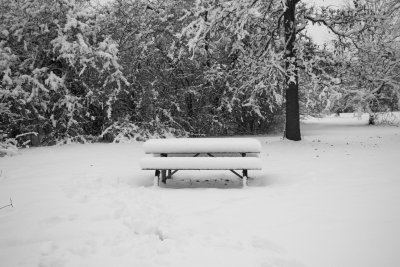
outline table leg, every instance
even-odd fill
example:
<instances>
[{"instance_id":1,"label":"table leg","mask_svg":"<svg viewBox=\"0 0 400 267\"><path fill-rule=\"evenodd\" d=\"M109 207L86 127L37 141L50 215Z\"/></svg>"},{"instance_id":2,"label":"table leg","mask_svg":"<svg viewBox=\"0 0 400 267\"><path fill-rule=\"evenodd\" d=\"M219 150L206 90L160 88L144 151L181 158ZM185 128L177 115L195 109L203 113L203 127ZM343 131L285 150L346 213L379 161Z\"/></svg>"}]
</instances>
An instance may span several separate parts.
<instances>
[{"instance_id":1,"label":"table leg","mask_svg":"<svg viewBox=\"0 0 400 267\"><path fill-rule=\"evenodd\" d=\"M247 174L248 170L243 170L243 178L242 179L243 183L243 187L247 187L247 183L248 173Z\"/></svg>"},{"instance_id":2,"label":"table leg","mask_svg":"<svg viewBox=\"0 0 400 267\"><path fill-rule=\"evenodd\" d=\"M166 174L166 170L161 170L161 173L162 183L166 184L166 177L167 179ZM168 157L168 154L164 153L163 154L162 152L161 157Z\"/></svg>"},{"instance_id":3,"label":"table leg","mask_svg":"<svg viewBox=\"0 0 400 267\"><path fill-rule=\"evenodd\" d=\"M162 183L166 184L166 170L162 170L161 173Z\"/></svg>"},{"instance_id":4,"label":"table leg","mask_svg":"<svg viewBox=\"0 0 400 267\"><path fill-rule=\"evenodd\" d=\"M243 176L242 180L243 184L243 187L247 187L247 185L248 171L249 170L245 169L243 171ZM241 153L242 157L246 157L246 153L242 153L242 155Z\"/></svg>"},{"instance_id":5,"label":"table leg","mask_svg":"<svg viewBox=\"0 0 400 267\"><path fill-rule=\"evenodd\" d=\"M158 186L159 185L160 171L158 170L155 171L155 176L153 181L153 185L156 186Z\"/></svg>"}]
</instances>

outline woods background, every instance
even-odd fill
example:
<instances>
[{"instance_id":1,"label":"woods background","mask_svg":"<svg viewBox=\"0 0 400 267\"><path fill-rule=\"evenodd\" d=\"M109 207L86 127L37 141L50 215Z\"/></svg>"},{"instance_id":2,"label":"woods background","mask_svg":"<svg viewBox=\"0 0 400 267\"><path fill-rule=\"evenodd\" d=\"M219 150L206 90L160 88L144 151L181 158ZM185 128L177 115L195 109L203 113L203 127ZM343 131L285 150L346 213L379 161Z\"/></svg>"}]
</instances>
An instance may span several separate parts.
<instances>
[{"instance_id":1,"label":"woods background","mask_svg":"<svg viewBox=\"0 0 400 267\"><path fill-rule=\"evenodd\" d=\"M0 0L0 141L2 146L47 145L70 142L123 141L128 139L143 140L152 137L181 136L218 136L260 134L284 131L287 83L297 80L300 112L301 116L345 112L385 112L399 110L400 78L400 4L397 0L374 0L352 1L345 8L311 7L300 1L271 0L267 1L249 0L115 0L102 4L81 0ZM335 41L322 47L315 44L306 31L306 26L311 23L325 25L336 37ZM293 55L288 56L284 16L289 7L289 2L294 2L295 25L291 25L295 36Z\"/></svg>"}]
</instances>

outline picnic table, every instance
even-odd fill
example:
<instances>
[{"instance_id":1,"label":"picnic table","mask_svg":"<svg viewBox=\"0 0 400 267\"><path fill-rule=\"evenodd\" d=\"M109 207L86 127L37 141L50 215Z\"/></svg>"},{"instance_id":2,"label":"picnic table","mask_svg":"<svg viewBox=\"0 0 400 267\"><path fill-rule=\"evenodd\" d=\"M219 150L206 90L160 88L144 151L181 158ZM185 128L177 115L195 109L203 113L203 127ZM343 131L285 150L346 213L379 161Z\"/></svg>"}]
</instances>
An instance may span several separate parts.
<instances>
[{"instance_id":1,"label":"picnic table","mask_svg":"<svg viewBox=\"0 0 400 267\"><path fill-rule=\"evenodd\" d=\"M248 138L179 138L175 139L152 139L145 142L143 146L145 153L152 156L141 159L140 165L143 170L155 170L154 184L159 185L161 173L161 182L165 184L167 179L171 179L173 174L181 170L229 170L243 180L243 185L247 186L248 170L261 170L262 163L259 157L261 150L261 145L256 139ZM238 174L237 170L242 170L242 174Z\"/></svg>"}]
</instances>

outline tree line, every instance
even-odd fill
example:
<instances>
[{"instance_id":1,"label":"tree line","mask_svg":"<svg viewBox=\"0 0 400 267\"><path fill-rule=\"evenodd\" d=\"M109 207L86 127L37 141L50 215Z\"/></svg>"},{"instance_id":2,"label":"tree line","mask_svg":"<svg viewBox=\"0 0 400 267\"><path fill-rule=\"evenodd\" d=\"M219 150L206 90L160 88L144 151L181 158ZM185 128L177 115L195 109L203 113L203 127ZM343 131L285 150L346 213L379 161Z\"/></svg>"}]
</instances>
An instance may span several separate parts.
<instances>
[{"instance_id":1,"label":"tree line","mask_svg":"<svg viewBox=\"0 0 400 267\"><path fill-rule=\"evenodd\" d=\"M301 140L299 120L301 116L335 112L374 112L398 110L400 86L400 3L395 0L355 0L344 8L321 8L311 7L299 0L231 0L227 1L213 0L190 1L182 0L112 0L104 4L96 4L90 0L16 0L0 2L0 135L2 144L43 145L70 142L141 140L153 137L182 136L218 136L283 132L289 140ZM322 47L316 45L305 30L308 23L324 25L337 37L331 45Z\"/></svg>"}]
</instances>

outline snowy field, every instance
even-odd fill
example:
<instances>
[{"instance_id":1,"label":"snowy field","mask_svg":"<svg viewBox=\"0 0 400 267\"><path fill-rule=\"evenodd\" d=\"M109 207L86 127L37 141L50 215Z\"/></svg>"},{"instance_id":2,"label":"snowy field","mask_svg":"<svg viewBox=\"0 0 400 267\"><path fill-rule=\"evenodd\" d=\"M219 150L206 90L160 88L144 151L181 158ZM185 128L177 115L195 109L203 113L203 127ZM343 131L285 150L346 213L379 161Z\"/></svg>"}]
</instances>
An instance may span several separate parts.
<instances>
[{"instance_id":1,"label":"snowy field","mask_svg":"<svg viewBox=\"0 0 400 267\"><path fill-rule=\"evenodd\" d=\"M343 116L320 119L308 119L302 126L303 141L297 142L287 141L278 136L256 137L262 144L263 171L250 171L249 187L242 189L240 179L226 171L179 171L173 180L160 188L152 187L153 171L140 171L138 162L144 155L141 144L108 144L72 145L25 149L15 156L0 158L0 206L7 205L12 197L14 207L0 208L0 267L24 266L57 267L66 266L97 267L198 266L323 267L400 267L400 128L393 126L368 126L366 117Z\"/></svg>"}]
</instances>

